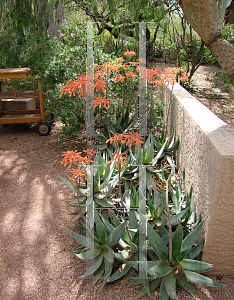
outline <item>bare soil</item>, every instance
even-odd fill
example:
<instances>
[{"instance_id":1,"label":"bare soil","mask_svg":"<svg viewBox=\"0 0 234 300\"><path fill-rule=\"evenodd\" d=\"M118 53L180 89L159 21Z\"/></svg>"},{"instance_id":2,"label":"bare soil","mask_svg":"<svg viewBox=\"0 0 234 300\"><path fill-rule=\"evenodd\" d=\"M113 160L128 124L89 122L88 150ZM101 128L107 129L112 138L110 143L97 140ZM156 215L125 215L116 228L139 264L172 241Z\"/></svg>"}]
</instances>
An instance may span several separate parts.
<instances>
[{"instance_id":1,"label":"bare soil","mask_svg":"<svg viewBox=\"0 0 234 300\"><path fill-rule=\"evenodd\" d=\"M221 67L213 66L201 65L198 69L194 75L193 79L195 86L195 90L190 92L209 109L227 124L234 129L234 87L231 86L219 77L222 71ZM218 87L219 91L216 90Z\"/></svg>"},{"instance_id":2,"label":"bare soil","mask_svg":"<svg viewBox=\"0 0 234 300\"><path fill-rule=\"evenodd\" d=\"M84 273L87 266L67 249L76 245L65 228L75 229L70 220L76 221L76 216L70 215L73 210L61 199L66 199L71 197L70 193L58 177L64 175L66 170L61 165L62 155L65 151L78 149L83 146L78 142L65 141L61 143L57 139L59 125L56 123L49 136L41 137L36 132L36 128L23 125L16 125L0 126L0 223L0 300L7 300L68 300L105 299L121 300L134 299L141 287L128 285L126 281L119 281L112 284L107 284L103 289L101 281L93 287L91 280L82 280L78 278ZM197 285L197 300L207 300L234 299L234 278L220 275L211 277L216 281L225 284L227 288L213 288ZM203 101L218 113L218 109L233 113L233 107L230 102L231 96L226 97L213 95L208 101L202 92ZM197 75L204 82L198 86L206 92L208 83L205 76L206 68L200 67ZM227 118L222 111L220 113L227 123L233 126L233 115L227 114ZM180 300L194 299L179 289L178 296ZM159 299L157 290L151 294L153 299ZM146 295L143 300L150 299ZM199 93L195 96L200 98Z\"/></svg>"}]
</instances>

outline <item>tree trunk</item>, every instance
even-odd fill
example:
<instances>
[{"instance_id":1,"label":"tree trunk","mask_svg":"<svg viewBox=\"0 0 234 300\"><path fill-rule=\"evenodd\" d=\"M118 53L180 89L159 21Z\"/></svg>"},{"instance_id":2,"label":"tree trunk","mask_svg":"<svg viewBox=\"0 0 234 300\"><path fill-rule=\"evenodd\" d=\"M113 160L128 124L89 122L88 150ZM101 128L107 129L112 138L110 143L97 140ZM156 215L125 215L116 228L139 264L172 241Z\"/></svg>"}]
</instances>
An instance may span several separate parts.
<instances>
[{"instance_id":1,"label":"tree trunk","mask_svg":"<svg viewBox=\"0 0 234 300\"><path fill-rule=\"evenodd\" d=\"M224 38L221 37L216 39L211 43L207 45L207 46L217 60L223 70L228 78L231 84L234 85L234 46L224 39Z\"/></svg>"},{"instance_id":2,"label":"tree trunk","mask_svg":"<svg viewBox=\"0 0 234 300\"><path fill-rule=\"evenodd\" d=\"M61 22L61 17L63 9L63 0L58 0L58 3L55 12L52 9L51 13L51 17L49 21L49 35L50 37L54 36L59 37L59 33Z\"/></svg>"},{"instance_id":3,"label":"tree trunk","mask_svg":"<svg viewBox=\"0 0 234 300\"><path fill-rule=\"evenodd\" d=\"M184 13L186 19L202 39L204 43L209 49L217 60L223 70L226 74L230 82L234 85L234 46L223 38L222 39L221 30L223 24L225 9L224 5L225 1L209 0L181 0L180 5Z\"/></svg>"}]
</instances>

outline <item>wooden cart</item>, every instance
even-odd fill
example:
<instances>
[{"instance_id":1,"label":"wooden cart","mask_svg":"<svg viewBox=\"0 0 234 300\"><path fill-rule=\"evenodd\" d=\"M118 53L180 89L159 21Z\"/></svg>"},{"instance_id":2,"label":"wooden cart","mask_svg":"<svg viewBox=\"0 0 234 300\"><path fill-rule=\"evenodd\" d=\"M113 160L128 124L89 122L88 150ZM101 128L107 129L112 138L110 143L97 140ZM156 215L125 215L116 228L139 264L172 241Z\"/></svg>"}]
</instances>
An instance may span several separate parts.
<instances>
[{"instance_id":1,"label":"wooden cart","mask_svg":"<svg viewBox=\"0 0 234 300\"><path fill-rule=\"evenodd\" d=\"M3 92L2 87L1 80L6 79L34 78L34 76L31 76L29 72L31 70L28 68L12 68L10 69L0 69L0 124L30 123L37 123L37 130L40 135L47 135L51 132L51 127L49 122L45 121L45 117L46 119L43 103L43 95L41 87L41 80L37 78L37 88L30 90L23 90L17 91L15 90L11 92ZM32 99L38 99L39 105L39 109L31 109L3 110L3 101L11 100L12 101L29 101L30 97Z\"/></svg>"}]
</instances>

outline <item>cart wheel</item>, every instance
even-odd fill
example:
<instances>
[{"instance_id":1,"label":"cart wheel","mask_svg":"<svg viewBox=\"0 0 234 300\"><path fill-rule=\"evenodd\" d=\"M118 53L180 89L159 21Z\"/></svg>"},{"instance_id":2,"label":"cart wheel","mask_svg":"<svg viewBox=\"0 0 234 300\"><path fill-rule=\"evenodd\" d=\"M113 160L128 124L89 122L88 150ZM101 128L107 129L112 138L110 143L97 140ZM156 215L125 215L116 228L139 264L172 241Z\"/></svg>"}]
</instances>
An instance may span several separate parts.
<instances>
[{"instance_id":1,"label":"cart wheel","mask_svg":"<svg viewBox=\"0 0 234 300\"><path fill-rule=\"evenodd\" d=\"M41 121L37 123L37 131L39 135L44 136L48 135L50 133L51 129L51 127L49 123L45 121Z\"/></svg>"}]
</instances>

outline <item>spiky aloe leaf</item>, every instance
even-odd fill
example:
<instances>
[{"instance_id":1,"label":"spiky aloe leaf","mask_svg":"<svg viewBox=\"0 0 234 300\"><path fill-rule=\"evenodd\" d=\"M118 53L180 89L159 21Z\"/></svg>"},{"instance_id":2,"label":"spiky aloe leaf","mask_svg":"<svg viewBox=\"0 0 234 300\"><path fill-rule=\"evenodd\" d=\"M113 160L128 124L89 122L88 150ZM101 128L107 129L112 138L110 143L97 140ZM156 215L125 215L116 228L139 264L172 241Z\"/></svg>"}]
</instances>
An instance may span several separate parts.
<instances>
[{"instance_id":1,"label":"spiky aloe leaf","mask_svg":"<svg viewBox=\"0 0 234 300\"><path fill-rule=\"evenodd\" d=\"M138 147L136 158L135 163L135 165L139 166L142 165L142 154L141 149L142 148Z\"/></svg>"},{"instance_id":2,"label":"spiky aloe leaf","mask_svg":"<svg viewBox=\"0 0 234 300\"><path fill-rule=\"evenodd\" d=\"M74 232L67 228L66 229L77 242L82 245L90 249L94 248L93 247L93 241L87 237L82 235L80 235Z\"/></svg>"},{"instance_id":3,"label":"spiky aloe leaf","mask_svg":"<svg viewBox=\"0 0 234 300\"><path fill-rule=\"evenodd\" d=\"M179 225L173 235L172 242L172 256L175 261L177 259L179 254L181 250L183 235L183 230L181 225Z\"/></svg>"},{"instance_id":4,"label":"spiky aloe leaf","mask_svg":"<svg viewBox=\"0 0 234 300\"><path fill-rule=\"evenodd\" d=\"M131 209L129 213L129 229L136 229L140 226L138 226L138 221L136 217L135 210ZM135 232L130 231L131 236L133 237L135 234Z\"/></svg>"},{"instance_id":5,"label":"spiky aloe leaf","mask_svg":"<svg viewBox=\"0 0 234 300\"><path fill-rule=\"evenodd\" d=\"M116 227L121 224L120 219L121 218L116 215L116 211L114 210L113 210L111 215L112 219L112 223L114 226L115 227Z\"/></svg>"},{"instance_id":6,"label":"spiky aloe leaf","mask_svg":"<svg viewBox=\"0 0 234 300\"><path fill-rule=\"evenodd\" d=\"M100 265L101 266L103 260L103 256L101 253L100 255L94 258L94 261L92 265L88 271L86 272L80 277L78 278L84 278L89 276L99 269Z\"/></svg>"},{"instance_id":7,"label":"spiky aloe leaf","mask_svg":"<svg viewBox=\"0 0 234 300\"><path fill-rule=\"evenodd\" d=\"M186 259L185 259L181 261L180 264L184 270L186 270L200 273L211 270L212 268L212 264L211 264L204 262L196 260Z\"/></svg>"},{"instance_id":8,"label":"spiky aloe leaf","mask_svg":"<svg viewBox=\"0 0 234 300\"><path fill-rule=\"evenodd\" d=\"M119 268L115 273L108 278L107 282L111 282L119 279L126 275L132 267L129 265L124 265L126 266L122 269Z\"/></svg>"},{"instance_id":9,"label":"spiky aloe leaf","mask_svg":"<svg viewBox=\"0 0 234 300\"><path fill-rule=\"evenodd\" d=\"M163 262L161 262L161 263L151 268L147 271L147 273L155 278L158 277L163 277L170 273L171 271L172 273L173 267L169 266L167 263Z\"/></svg>"},{"instance_id":10,"label":"spiky aloe leaf","mask_svg":"<svg viewBox=\"0 0 234 300\"><path fill-rule=\"evenodd\" d=\"M112 248L118 243L123 233L124 228L125 224L123 223L119 225L118 225L109 236L108 239L108 245Z\"/></svg>"},{"instance_id":11,"label":"spiky aloe leaf","mask_svg":"<svg viewBox=\"0 0 234 300\"><path fill-rule=\"evenodd\" d=\"M103 231L105 231L106 230L104 225L101 219L100 218L98 213L97 210L94 210L94 220L96 227L96 232L100 235L102 235Z\"/></svg>"},{"instance_id":12,"label":"spiky aloe leaf","mask_svg":"<svg viewBox=\"0 0 234 300\"><path fill-rule=\"evenodd\" d=\"M105 259L108 264L113 264L114 260L113 256L109 250L105 250L104 252L103 250L103 255Z\"/></svg>"},{"instance_id":13,"label":"spiky aloe leaf","mask_svg":"<svg viewBox=\"0 0 234 300\"><path fill-rule=\"evenodd\" d=\"M191 295L194 297L195 292L196 294L196 289L190 284L185 274L183 273L185 272L180 272L176 274L176 278L178 282L182 287L183 288Z\"/></svg>"},{"instance_id":14,"label":"spiky aloe leaf","mask_svg":"<svg viewBox=\"0 0 234 300\"><path fill-rule=\"evenodd\" d=\"M166 252L169 250L167 248L163 241L157 233L148 222L147 224L147 234L149 241L150 239L151 244L158 245L156 246Z\"/></svg>"},{"instance_id":15,"label":"spiky aloe leaf","mask_svg":"<svg viewBox=\"0 0 234 300\"><path fill-rule=\"evenodd\" d=\"M185 209L179 213L175 215L171 216L171 223L172 225L176 225L181 222L181 219L185 216L189 209L190 208L187 208Z\"/></svg>"},{"instance_id":16,"label":"spiky aloe leaf","mask_svg":"<svg viewBox=\"0 0 234 300\"><path fill-rule=\"evenodd\" d=\"M97 283L98 281L102 276L105 270L105 264L103 261L101 265L94 274L93 285Z\"/></svg>"},{"instance_id":17,"label":"spiky aloe leaf","mask_svg":"<svg viewBox=\"0 0 234 300\"><path fill-rule=\"evenodd\" d=\"M71 221L79 230L85 233L86 233L86 229L84 223L81 221L82 224L79 224L73 221Z\"/></svg>"},{"instance_id":18,"label":"spiky aloe leaf","mask_svg":"<svg viewBox=\"0 0 234 300\"><path fill-rule=\"evenodd\" d=\"M168 262L169 257L168 250L167 248L167 251L165 251L158 247L154 244L151 244L151 245L155 252L157 256L158 256L161 261Z\"/></svg>"},{"instance_id":19,"label":"spiky aloe leaf","mask_svg":"<svg viewBox=\"0 0 234 300\"><path fill-rule=\"evenodd\" d=\"M151 136L150 134L144 146L143 154L142 159L143 163L148 164L152 161L154 154L153 142L152 141Z\"/></svg>"},{"instance_id":20,"label":"spiky aloe leaf","mask_svg":"<svg viewBox=\"0 0 234 300\"><path fill-rule=\"evenodd\" d=\"M166 146L167 141L166 139L165 143L164 143L159 151L156 156L151 162L152 166L156 166L155 165L162 156L164 150Z\"/></svg>"},{"instance_id":21,"label":"spiky aloe leaf","mask_svg":"<svg viewBox=\"0 0 234 300\"><path fill-rule=\"evenodd\" d=\"M161 282L161 278L156 278L158 279L155 279L149 282L149 286L150 292L154 291L157 287L158 288ZM144 287L143 287L141 291L137 294L136 299L138 299L146 295L147 293L147 292ZM139 280L139 283L136 284L140 284L141 283L140 281L142 280Z\"/></svg>"},{"instance_id":22,"label":"spiky aloe leaf","mask_svg":"<svg viewBox=\"0 0 234 300\"><path fill-rule=\"evenodd\" d=\"M73 187L73 183L72 185L71 181L66 180L66 179L59 176L59 177L63 182L72 192L76 193L78 191Z\"/></svg>"},{"instance_id":23,"label":"spiky aloe leaf","mask_svg":"<svg viewBox=\"0 0 234 300\"><path fill-rule=\"evenodd\" d=\"M148 270L162 263L161 262L160 260L159 260L155 260L157 261L147 261L147 270ZM127 264L134 268L138 270L139 268L139 263L141 262L137 261L127 261L129 260L125 261Z\"/></svg>"},{"instance_id":24,"label":"spiky aloe leaf","mask_svg":"<svg viewBox=\"0 0 234 300\"><path fill-rule=\"evenodd\" d=\"M162 281L160 287L160 292L159 299L162 300L168 300L169 298L169 296L166 290L165 283L165 278L162 278Z\"/></svg>"},{"instance_id":25,"label":"spiky aloe leaf","mask_svg":"<svg viewBox=\"0 0 234 300\"><path fill-rule=\"evenodd\" d=\"M181 251L184 251L189 249L192 248L192 247L197 239L198 236L202 227L204 221L202 221L195 229L186 236L182 243L182 246Z\"/></svg>"},{"instance_id":26,"label":"spiky aloe leaf","mask_svg":"<svg viewBox=\"0 0 234 300\"><path fill-rule=\"evenodd\" d=\"M113 203L112 203L108 200L104 198L105 199L99 199L95 198L95 201L102 207L113 207Z\"/></svg>"},{"instance_id":27,"label":"spiky aloe leaf","mask_svg":"<svg viewBox=\"0 0 234 300\"><path fill-rule=\"evenodd\" d=\"M99 255L102 251L101 249L94 248L92 249L91 250L80 253L75 253L76 256L81 259L84 260L88 261L89 260L93 259Z\"/></svg>"},{"instance_id":28,"label":"spiky aloe leaf","mask_svg":"<svg viewBox=\"0 0 234 300\"><path fill-rule=\"evenodd\" d=\"M184 272L188 280L189 281L198 284L210 286L219 287L225 287L225 286L219 283L218 283L211 279L207 277L197 273L185 270Z\"/></svg>"},{"instance_id":29,"label":"spiky aloe leaf","mask_svg":"<svg viewBox=\"0 0 234 300\"><path fill-rule=\"evenodd\" d=\"M166 274L165 281L165 287L168 295L173 299L178 299L176 292L176 284L175 271L177 270L174 270L171 272L167 275Z\"/></svg>"},{"instance_id":30,"label":"spiky aloe leaf","mask_svg":"<svg viewBox=\"0 0 234 300\"><path fill-rule=\"evenodd\" d=\"M186 258L190 259L194 259L195 258L199 255L202 250L204 245L205 239L203 239L199 244L195 246L190 250L189 251L187 255L186 254Z\"/></svg>"}]
</instances>

